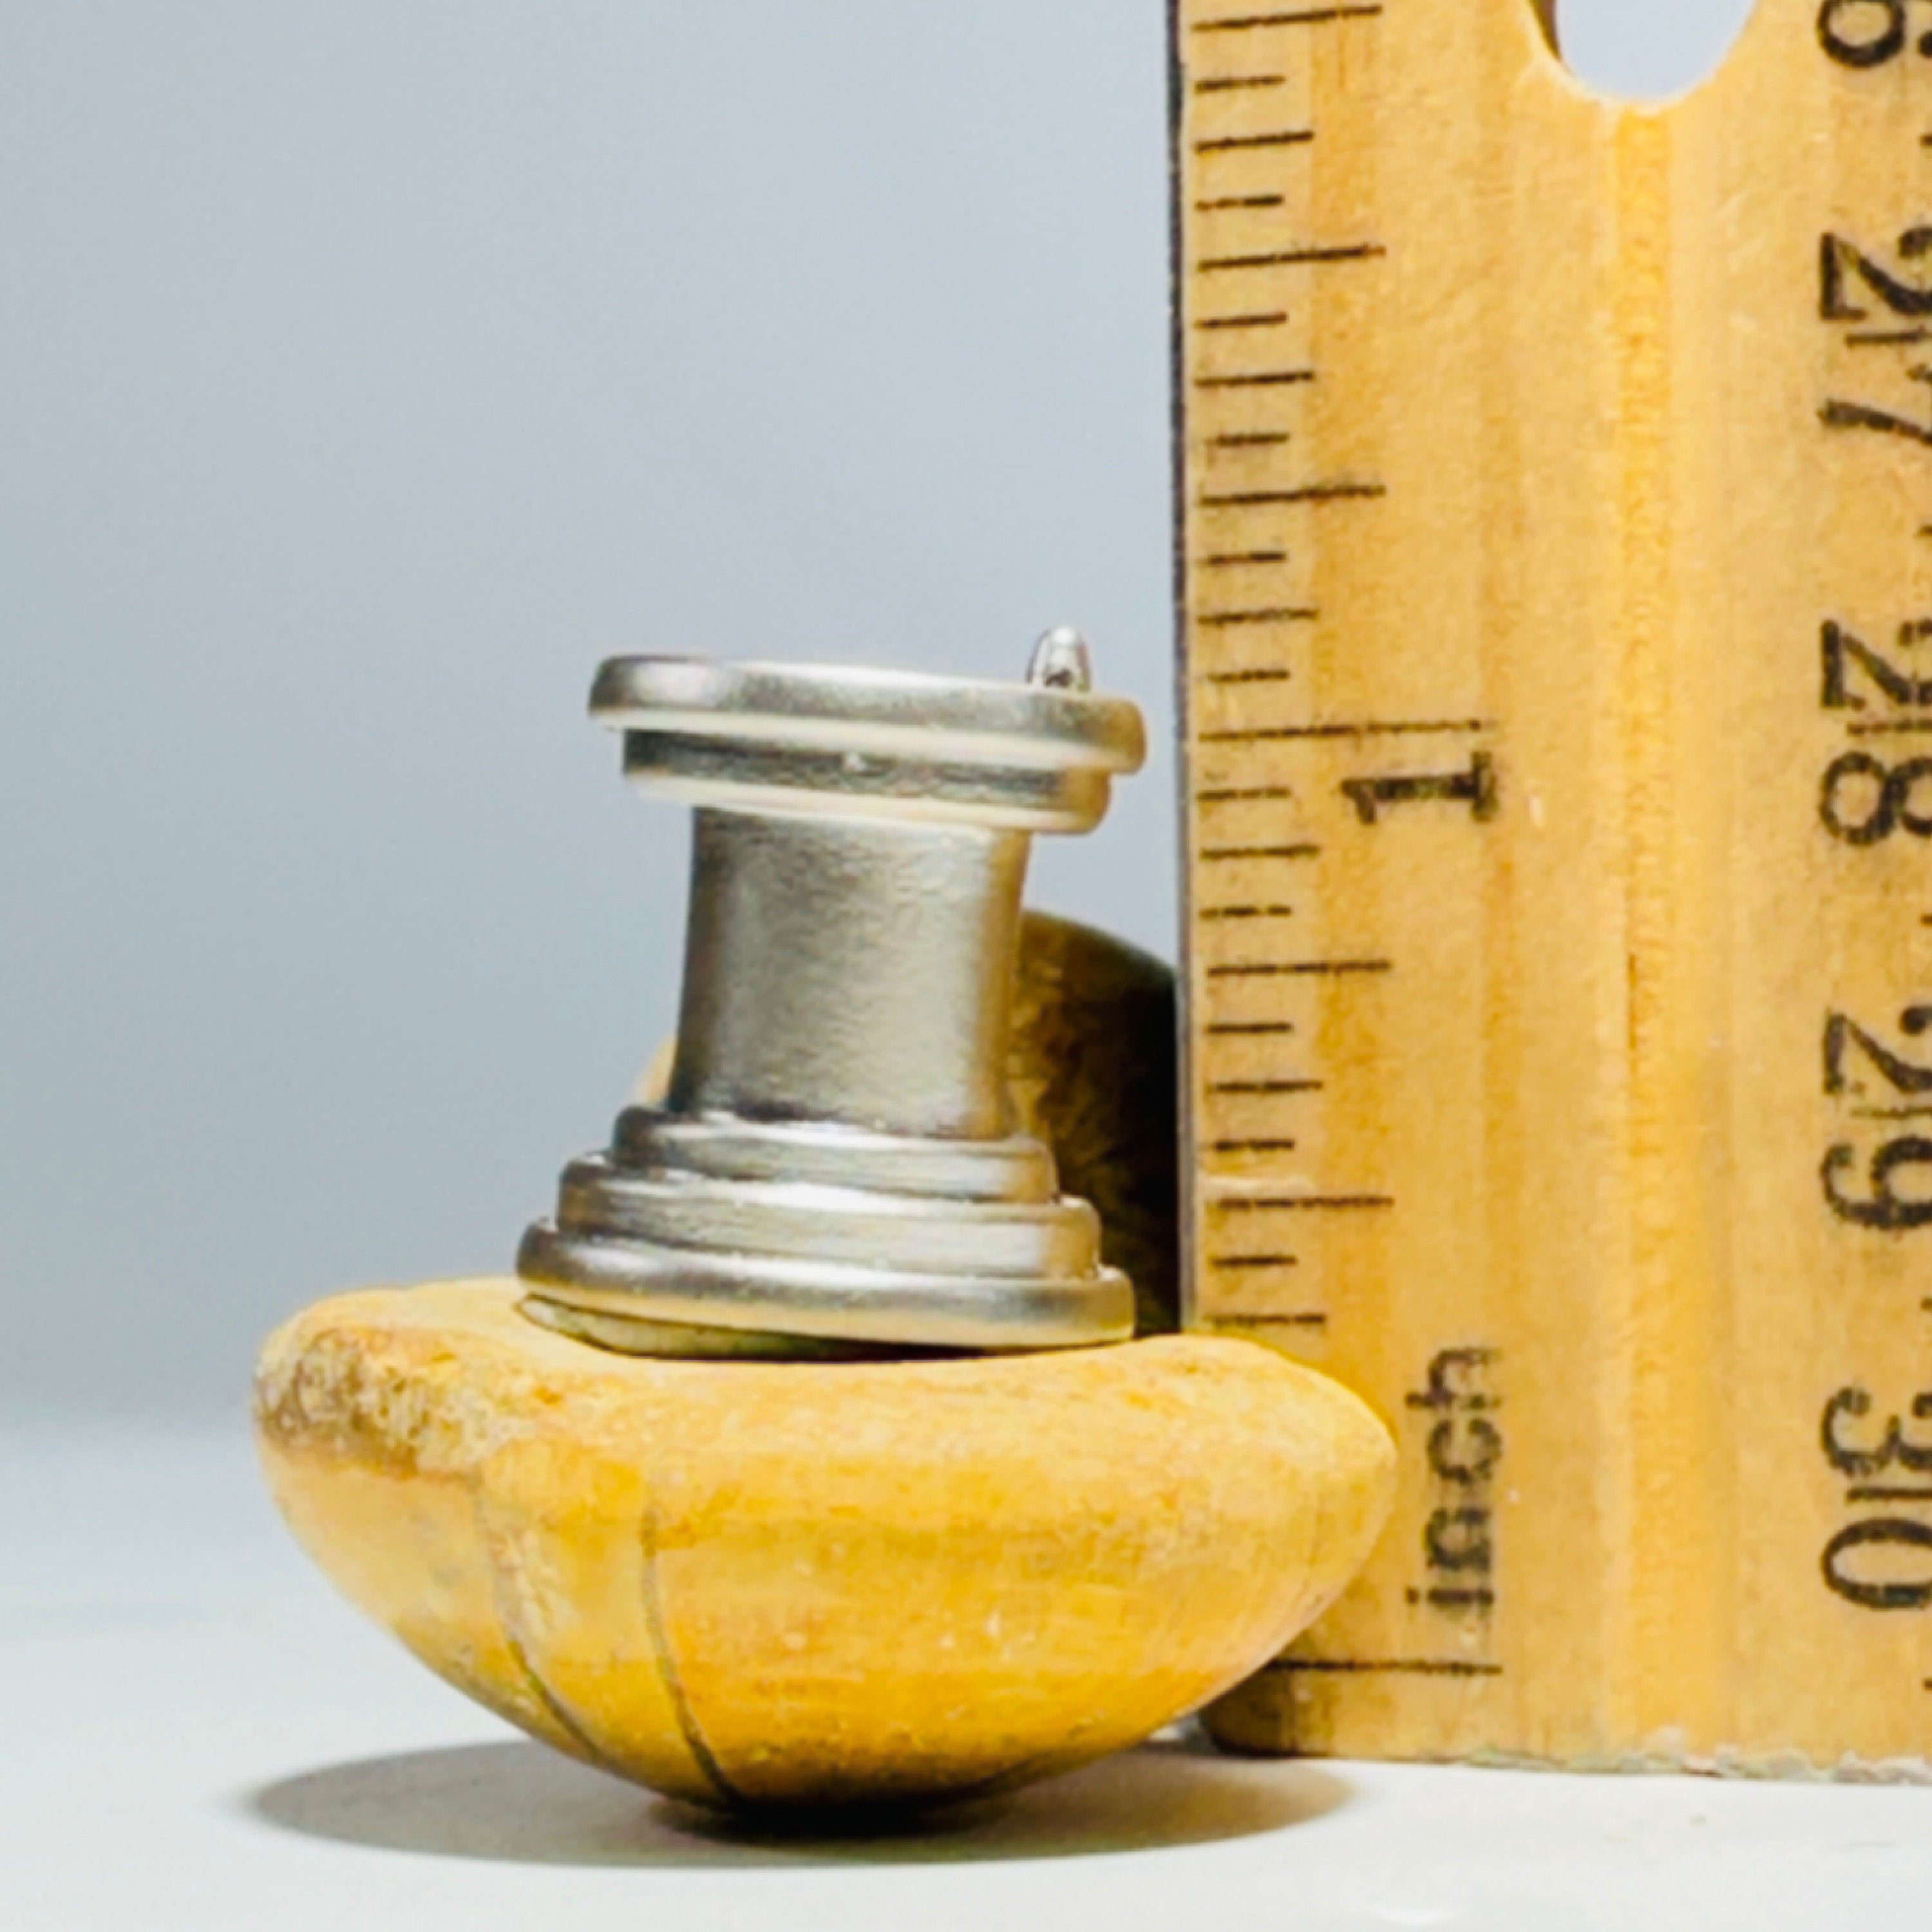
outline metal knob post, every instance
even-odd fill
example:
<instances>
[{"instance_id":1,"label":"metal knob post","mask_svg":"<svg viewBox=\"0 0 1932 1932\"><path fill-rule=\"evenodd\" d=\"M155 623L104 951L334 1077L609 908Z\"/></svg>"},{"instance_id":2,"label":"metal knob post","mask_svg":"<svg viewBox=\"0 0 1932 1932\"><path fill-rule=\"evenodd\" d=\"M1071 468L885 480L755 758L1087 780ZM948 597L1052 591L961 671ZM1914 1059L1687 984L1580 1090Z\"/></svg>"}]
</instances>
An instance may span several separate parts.
<instances>
[{"instance_id":1,"label":"metal knob post","mask_svg":"<svg viewBox=\"0 0 1932 1932\"><path fill-rule=\"evenodd\" d=\"M634 784L697 807L680 1035L666 1100L620 1115L610 1149L566 1169L556 1217L526 1232L518 1259L532 1317L586 1340L637 1353L778 1358L1066 1348L1126 1339L1133 1326L1131 1286L1100 1262L1098 1220L1085 1203L1060 1196L1049 1150L1016 1132L1004 1071L1021 904L1031 835L1089 831L1106 813L1112 776L1138 770L1145 754L1140 714L1126 701L1093 695L1086 646L1070 632L1043 639L1024 686L864 670L632 657L607 662L593 687L592 714L624 733L624 768Z\"/></svg>"}]
</instances>

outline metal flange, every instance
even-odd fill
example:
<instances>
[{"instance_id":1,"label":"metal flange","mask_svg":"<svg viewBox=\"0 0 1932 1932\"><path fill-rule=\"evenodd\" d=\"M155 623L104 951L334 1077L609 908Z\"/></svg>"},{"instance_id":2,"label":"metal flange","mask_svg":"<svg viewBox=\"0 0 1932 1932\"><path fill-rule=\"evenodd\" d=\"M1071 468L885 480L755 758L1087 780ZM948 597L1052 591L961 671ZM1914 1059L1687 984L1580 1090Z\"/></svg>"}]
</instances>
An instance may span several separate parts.
<instances>
[{"instance_id":1,"label":"metal flange","mask_svg":"<svg viewBox=\"0 0 1932 1932\"><path fill-rule=\"evenodd\" d=\"M604 664L592 690L592 715L623 733L625 772L638 788L697 806L680 1026L666 1100L620 1116L610 1149L566 1169L556 1216L528 1230L518 1259L532 1318L598 1344L641 1353L786 1358L1060 1348L1126 1339L1133 1328L1131 1286L1100 1262L1099 1221L1087 1204L1060 1196L1049 1150L1016 1132L1004 1068L1022 897L1031 834L1089 831L1106 813L1112 781L1144 761L1144 728L1132 704L1094 694L1087 646L1070 632L1042 639L1024 684L1012 686L871 670L628 657Z\"/></svg>"}]
</instances>

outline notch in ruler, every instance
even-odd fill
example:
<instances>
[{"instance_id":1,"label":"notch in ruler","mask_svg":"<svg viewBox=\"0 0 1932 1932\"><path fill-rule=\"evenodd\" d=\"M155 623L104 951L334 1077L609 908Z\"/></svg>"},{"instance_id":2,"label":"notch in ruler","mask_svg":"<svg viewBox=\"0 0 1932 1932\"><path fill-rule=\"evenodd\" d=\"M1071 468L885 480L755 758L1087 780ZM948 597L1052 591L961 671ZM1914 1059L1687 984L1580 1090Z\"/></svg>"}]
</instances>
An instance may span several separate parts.
<instances>
[{"instance_id":1,"label":"notch in ruler","mask_svg":"<svg viewBox=\"0 0 1932 1932\"><path fill-rule=\"evenodd\" d=\"M1175 13L1181 550L1189 803L1192 1320L1271 1342L1351 1382L1398 1431L1406 1470L1394 1526L1368 1572L1294 1654L1216 1708L1213 1727L1244 1746L1376 1755L1923 1768L1932 1720L1932 0L1766 0L1724 70L1694 95L1658 110L1600 102L1564 71L1530 0L1394 0L1330 5L1184 0Z\"/></svg>"}]
</instances>

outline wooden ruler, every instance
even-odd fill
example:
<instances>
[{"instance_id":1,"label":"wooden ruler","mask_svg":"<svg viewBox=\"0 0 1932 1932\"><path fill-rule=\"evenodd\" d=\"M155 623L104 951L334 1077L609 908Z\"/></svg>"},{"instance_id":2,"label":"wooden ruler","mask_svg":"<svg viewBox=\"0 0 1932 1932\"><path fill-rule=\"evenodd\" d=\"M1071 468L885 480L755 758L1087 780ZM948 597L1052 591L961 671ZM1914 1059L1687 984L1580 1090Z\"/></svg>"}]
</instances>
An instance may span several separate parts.
<instances>
[{"instance_id":1,"label":"wooden ruler","mask_svg":"<svg viewBox=\"0 0 1932 1932\"><path fill-rule=\"evenodd\" d=\"M1190 961L1192 1318L1270 1340L1360 1388L1400 1433L1406 1473L1396 1520L1368 1574L1296 1652L1216 1708L1216 1732L1245 1746L1374 1755L1923 1769L1932 1735L1932 3L1921 0L1768 0L1718 77L1661 110L1602 103L1566 75L1528 0L1180 0L1176 22Z\"/></svg>"}]
</instances>

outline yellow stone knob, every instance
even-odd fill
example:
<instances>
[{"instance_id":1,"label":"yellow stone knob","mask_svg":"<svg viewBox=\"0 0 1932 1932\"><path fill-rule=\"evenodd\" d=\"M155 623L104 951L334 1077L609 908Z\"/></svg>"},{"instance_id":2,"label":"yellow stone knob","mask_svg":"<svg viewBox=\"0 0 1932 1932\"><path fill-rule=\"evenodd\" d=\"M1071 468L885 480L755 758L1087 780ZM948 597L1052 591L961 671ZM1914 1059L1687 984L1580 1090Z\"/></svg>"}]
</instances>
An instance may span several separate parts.
<instances>
[{"instance_id":1,"label":"yellow stone knob","mask_svg":"<svg viewBox=\"0 0 1932 1932\"><path fill-rule=\"evenodd\" d=\"M441 1676L532 1735L580 1759L676 1797L711 1805L823 1806L934 1801L1048 1776L1137 1742L1229 1688L1276 1653L1324 1606L1363 1562L1389 1505L1394 1453L1381 1424L1340 1385L1253 1344L1180 1336L1062 1354L840 1365L665 1362L602 1354L520 1317L518 1283L485 1280L348 1295L310 1309L269 1340L258 1371L257 1436L273 1490L298 1538L340 1588Z\"/></svg>"}]
</instances>

